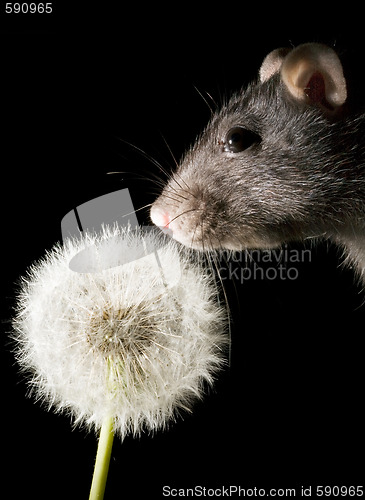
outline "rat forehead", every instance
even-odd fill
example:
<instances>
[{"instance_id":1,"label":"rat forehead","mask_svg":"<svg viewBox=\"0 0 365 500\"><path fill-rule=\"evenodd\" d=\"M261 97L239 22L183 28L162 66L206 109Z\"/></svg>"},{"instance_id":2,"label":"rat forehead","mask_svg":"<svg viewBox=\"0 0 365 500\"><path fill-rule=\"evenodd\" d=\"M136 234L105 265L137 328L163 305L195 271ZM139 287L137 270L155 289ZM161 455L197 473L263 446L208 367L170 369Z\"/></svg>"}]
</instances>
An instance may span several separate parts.
<instances>
[{"instance_id":1,"label":"rat forehead","mask_svg":"<svg viewBox=\"0 0 365 500\"><path fill-rule=\"evenodd\" d=\"M239 125L254 131L259 131L263 123L278 112L282 106L281 94L276 82L272 81L264 84L253 83L237 92L233 94L230 98L213 117L208 127L212 133L214 129L216 133L221 134L225 132L231 127Z\"/></svg>"}]
</instances>

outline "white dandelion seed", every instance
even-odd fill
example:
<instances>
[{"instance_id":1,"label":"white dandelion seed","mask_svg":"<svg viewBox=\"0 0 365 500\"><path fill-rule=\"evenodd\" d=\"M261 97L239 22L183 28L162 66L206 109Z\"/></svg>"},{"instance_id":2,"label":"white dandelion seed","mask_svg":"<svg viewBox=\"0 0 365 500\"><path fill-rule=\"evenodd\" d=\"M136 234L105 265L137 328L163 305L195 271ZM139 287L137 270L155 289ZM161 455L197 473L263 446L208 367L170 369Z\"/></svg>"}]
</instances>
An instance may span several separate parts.
<instances>
[{"instance_id":1,"label":"white dandelion seed","mask_svg":"<svg viewBox=\"0 0 365 500\"><path fill-rule=\"evenodd\" d=\"M30 392L57 411L70 413L74 422L98 430L106 419L110 418L113 430L123 438L129 433L138 434L143 430L154 431L165 426L181 409L190 410L195 399L203 396L205 383L211 384L217 371L224 363L224 353L227 342L225 331L226 317L224 308L219 305L215 286L196 260L192 261L176 242L153 233L120 228L104 228L104 235L87 235L81 240L67 240L63 246L57 245L40 261L34 264L23 279L18 297L14 325L17 361L29 377ZM69 268L69 262L85 248L85 244L93 246L93 254L107 264L98 272L76 272ZM152 255L133 260L146 247L156 247L163 272ZM108 258L115 264L115 255L127 255L126 264L108 268Z\"/></svg>"}]
</instances>

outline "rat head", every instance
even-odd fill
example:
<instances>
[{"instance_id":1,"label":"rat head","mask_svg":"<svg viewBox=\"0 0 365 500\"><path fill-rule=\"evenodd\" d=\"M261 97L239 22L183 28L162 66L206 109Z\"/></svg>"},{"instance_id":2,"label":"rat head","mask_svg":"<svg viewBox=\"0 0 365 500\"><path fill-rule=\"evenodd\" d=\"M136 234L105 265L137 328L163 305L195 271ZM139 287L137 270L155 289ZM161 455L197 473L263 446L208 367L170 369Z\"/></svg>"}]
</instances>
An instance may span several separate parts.
<instances>
[{"instance_id":1,"label":"rat head","mask_svg":"<svg viewBox=\"0 0 365 500\"><path fill-rule=\"evenodd\" d=\"M343 129L342 106L346 99L346 86L340 61L333 50L320 44L304 44L293 50L277 49L266 57L260 69L258 81L233 96L212 119L196 143L187 153L151 209L152 222L161 227L169 227L175 239L188 246L200 249L225 248L239 250L246 248L267 248L325 231L326 222L341 213L341 204L348 200L341 187L345 176L343 166L345 160L341 136Z\"/></svg>"}]
</instances>

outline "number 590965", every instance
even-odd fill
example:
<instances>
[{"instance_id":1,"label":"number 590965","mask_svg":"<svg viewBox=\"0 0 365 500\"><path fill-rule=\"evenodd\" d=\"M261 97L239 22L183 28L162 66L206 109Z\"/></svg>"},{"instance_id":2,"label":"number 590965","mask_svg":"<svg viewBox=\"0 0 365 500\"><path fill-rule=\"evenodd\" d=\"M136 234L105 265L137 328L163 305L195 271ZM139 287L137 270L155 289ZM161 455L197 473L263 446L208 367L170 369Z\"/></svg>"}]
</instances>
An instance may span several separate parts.
<instances>
[{"instance_id":1,"label":"number 590965","mask_svg":"<svg viewBox=\"0 0 365 500\"><path fill-rule=\"evenodd\" d=\"M29 3L7 2L5 6L5 12L9 14L18 14L20 13L25 14L29 13L34 14L36 13L41 14L45 13L48 14L52 13L52 2L44 3Z\"/></svg>"}]
</instances>

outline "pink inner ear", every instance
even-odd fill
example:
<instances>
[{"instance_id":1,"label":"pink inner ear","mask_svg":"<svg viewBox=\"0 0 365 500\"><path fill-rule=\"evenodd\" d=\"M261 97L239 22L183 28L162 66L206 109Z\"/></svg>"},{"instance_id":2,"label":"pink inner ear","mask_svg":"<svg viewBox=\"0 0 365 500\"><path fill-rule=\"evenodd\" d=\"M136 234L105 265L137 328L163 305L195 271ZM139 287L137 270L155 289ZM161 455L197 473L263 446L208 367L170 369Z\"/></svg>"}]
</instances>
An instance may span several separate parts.
<instances>
[{"instance_id":1,"label":"pink inner ear","mask_svg":"<svg viewBox=\"0 0 365 500\"><path fill-rule=\"evenodd\" d=\"M328 102L326 98L325 80L321 73L315 72L311 77L308 83L304 89L304 93L305 93L312 103L318 104L326 107L327 108L332 109L332 106Z\"/></svg>"}]
</instances>

